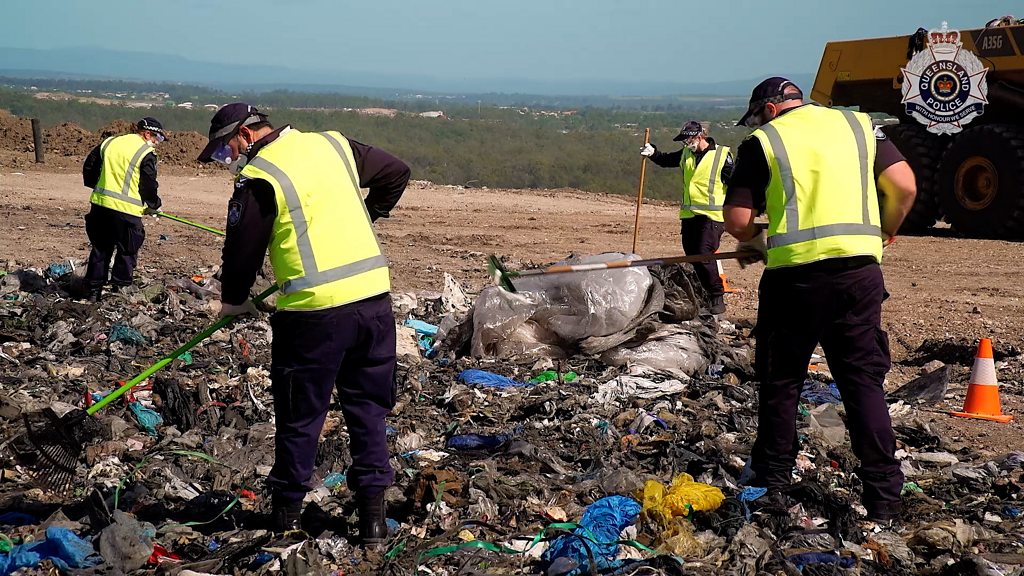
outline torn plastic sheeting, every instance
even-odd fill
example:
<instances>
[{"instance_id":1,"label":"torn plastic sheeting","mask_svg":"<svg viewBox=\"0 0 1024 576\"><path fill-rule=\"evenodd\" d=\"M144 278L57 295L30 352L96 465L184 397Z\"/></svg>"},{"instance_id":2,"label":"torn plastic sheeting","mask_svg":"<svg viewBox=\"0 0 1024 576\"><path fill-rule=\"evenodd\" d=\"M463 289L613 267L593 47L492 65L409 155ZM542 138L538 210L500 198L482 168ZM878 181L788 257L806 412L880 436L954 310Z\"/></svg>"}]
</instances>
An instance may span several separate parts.
<instances>
[{"instance_id":1,"label":"torn plastic sheeting","mask_svg":"<svg viewBox=\"0 0 1024 576\"><path fill-rule=\"evenodd\" d=\"M644 309L654 280L646 268L627 268L571 274L540 275L520 278L515 281L518 292L511 293L497 287L488 287L481 292L474 305L473 317L472 354L477 357L489 356L507 358L522 355L534 355L546 357L565 357L566 353L586 338L608 336L628 328ZM623 254L602 254L565 261L573 264L603 262L625 258Z\"/></svg>"},{"instance_id":2,"label":"torn plastic sheeting","mask_svg":"<svg viewBox=\"0 0 1024 576\"><path fill-rule=\"evenodd\" d=\"M767 488L761 487L745 487L737 496L737 498L743 507L745 518L749 521L751 517L751 513L748 503L755 501L764 496L767 492Z\"/></svg>"},{"instance_id":3,"label":"torn plastic sheeting","mask_svg":"<svg viewBox=\"0 0 1024 576\"><path fill-rule=\"evenodd\" d=\"M89 541L81 538L70 529L58 527L48 527L45 533L45 540L31 542L14 546L8 554L0 554L0 574L6 575L20 569L38 566L43 560L49 560L62 571L66 572L73 568L79 569L94 566L101 561Z\"/></svg>"},{"instance_id":4,"label":"torn plastic sheeting","mask_svg":"<svg viewBox=\"0 0 1024 576\"><path fill-rule=\"evenodd\" d=\"M513 436L512 434L487 435L471 433L453 436L447 439L445 443L445 448L453 450L494 450L509 442Z\"/></svg>"},{"instance_id":5,"label":"torn plastic sheeting","mask_svg":"<svg viewBox=\"0 0 1024 576\"><path fill-rule=\"evenodd\" d=\"M496 388L515 388L532 387L536 383L516 381L510 378L479 369L468 369L460 373L458 377L459 381L472 385Z\"/></svg>"},{"instance_id":6,"label":"torn plastic sheeting","mask_svg":"<svg viewBox=\"0 0 1024 576\"><path fill-rule=\"evenodd\" d=\"M138 422L150 436L156 437L158 434L156 427L163 424L163 419L161 415L154 411L147 408L137 401L129 402L129 407Z\"/></svg>"},{"instance_id":7,"label":"torn plastic sheeting","mask_svg":"<svg viewBox=\"0 0 1024 576\"><path fill-rule=\"evenodd\" d=\"M574 274L548 275L520 278L515 281L518 291L544 293L546 306L539 308L533 319L553 332L564 341L577 342L590 336L606 336L624 329L643 308L653 280L647 268L626 268L610 270L601 270ZM606 262L623 259L636 260L638 256L619 253L608 253L569 259L558 263L579 264Z\"/></svg>"},{"instance_id":8,"label":"torn plastic sheeting","mask_svg":"<svg viewBox=\"0 0 1024 576\"><path fill-rule=\"evenodd\" d=\"M683 392L686 388L685 384L676 379L669 379L661 381L655 381L644 377L625 375L621 375L613 379L599 384L597 392L591 397L591 402L603 405L621 399L641 398L648 399L657 398Z\"/></svg>"},{"instance_id":9,"label":"torn plastic sheeting","mask_svg":"<svg viewBox=\"0 0 1024 576\"><path fill-rule=\"evenodd\" d=\"M809 415L811 430L820 435L824 442L831 447L836 447L842 445L846 442L846 428L844 423L837 411L834 404L823 404L811 410Z\"/></svg>"},{"instance_id":10,"label":"torn plastic sheeting","mask_svg":"<svg viewBox=\"0 0 1024 576\"><path fill-rule=\"evenodd\" d=\"M46 274L51 278L55 279L70 273L74 271L73 265L61 263L51 263L46 270Z\"/></svg>"},{"instance_id":11,"label":"torn plastic sheeting","mask_svg":"<svg viewBox=\"0 0 1024 576\"><path fill-rule=\"evenodd\" d=\"M624 496L614 495L605 497L593 503L587 508L579 522L579 528L573 530L573 536L564 535L554 540L543 555L543 559L551 564L556 571L548 570L549 576L574 576L587 573L590 569L597 570L605 570L620 565L621 561L615 559L618 549L617 539L622 530L635 523L641 509L640 504L634 500ZM595 566L589 566L588 549L595 559ZM559 566L566 568L560 571Z\"/></svg>"},{"instance_id":12,"label":"torn plastic sheeting","mask_svg":"<svg viewBox=\"0 0 1024 576\"><path fill-rule=\"evenodd\" d=\"M405 326L412 328L420 335L435 336L438 331L438 326L428 323L424 321L412 318L407 318L404 323Z\"/></svg>"},{"instance_id":13,"label":"torn plastic sheeting","mask_svg":"<svg viewBox=\"0 0 1024 576\"><path fill-rule=\"evenodd\" d=\"M947 364L907 383L887 396L892 399L901 399L909 402L914 401L928 405L934 404L942 401L948 389L950 374L950 369Z\"/></svg>"},{"instance_id":14,"label":"torn plastic sheeting","mask_svg":"<svg viewBox=\"0 0 1024 576\"><path fill-rule=\"evenodd\" d=\"M857 563L857 559L852 556L840 555L834 552L803 552L801 553L793 554L786 557L787 561L793 564L797 569L802 571L805 567L818 564L833 564L843 568L853 568Z\"/></svg>"},{"instance_id":15,"label":"torn plastic sheeting","mask_svg":"<svg viewBox=\"0 0 1024 576\"><path fill-rule=\"evenodd\" d=\"M125 342L138 345L145 345L147 342L140 332L132 327L122 323L117 323L112 326L108 334L109 343L120 342Z\"/></svg>"},{"instance_id":16,"label":"torn plastic sheeting","mask_svg":"<svg viewBox=\"0 0 1024 576\"><path fill-rule=\"evenodd\" d=\"M697 337L684 327L673 325L665 325L647 337L645 341L636 346L626 345L604 352L599 359L603 362L613 366L640 365L671 374L678 377L691 376L704 373L708 362Z\"/></svg>"},{"instance_id":17,"label":"torn plastic sheeting","mask_svg":"<svg viewBox=\"0 0 1024 576\"><path fill-rule=\"evenodd\" d=\"M841 395L837 386L834 382L825 383L812 380L806 380L801 394L801 398L815 404L833 404L842 403Z\"/></svg>"}]
</instances>

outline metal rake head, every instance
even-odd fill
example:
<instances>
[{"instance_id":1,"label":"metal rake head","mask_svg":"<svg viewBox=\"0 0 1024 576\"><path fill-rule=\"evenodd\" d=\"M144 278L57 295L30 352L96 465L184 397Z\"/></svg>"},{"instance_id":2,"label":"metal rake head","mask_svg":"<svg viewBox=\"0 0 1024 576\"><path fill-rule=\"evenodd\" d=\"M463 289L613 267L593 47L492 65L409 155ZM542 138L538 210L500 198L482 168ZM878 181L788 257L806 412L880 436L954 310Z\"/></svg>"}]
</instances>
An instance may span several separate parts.
<instances>
[{"instance_id":1,"label":"metal rake head","mask_svg":"<svg viewBox=\"0 0 1024 576\"><path fill-rule=\"evenodd\" d=\"M508 291L514 293L517 291L511 280L511 275L496 256L492 254L488 258L488 273L495 285L499 285Z\"/></svg>"},{"instance_id":2,"label":"metal rake head","mask_svg":"<svg viewBox=\"0 0 1024 576\"><path fill-rule=\"evenodd\" d=\"M83 450L80 428L85 419L84 411L77 410L60 417L52 409L48 408L42 411L23 415L23 419L26 429L26 439L30 448L29 452L23 453L21 459L26 466L33 481L38 487L62 496L72 491L78 467L79 458Z\"/></svg>"}]
</instances>

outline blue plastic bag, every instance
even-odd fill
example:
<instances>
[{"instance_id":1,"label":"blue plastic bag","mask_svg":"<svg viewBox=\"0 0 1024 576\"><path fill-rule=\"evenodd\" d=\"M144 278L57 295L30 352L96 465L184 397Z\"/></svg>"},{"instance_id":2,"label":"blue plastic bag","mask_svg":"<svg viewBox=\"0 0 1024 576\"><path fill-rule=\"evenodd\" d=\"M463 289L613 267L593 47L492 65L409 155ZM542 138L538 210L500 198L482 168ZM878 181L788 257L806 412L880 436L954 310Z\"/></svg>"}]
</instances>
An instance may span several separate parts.
<instances>
[{"instance_id":1,"label":"blue plastic bag","mask_svg":"<svg viewBox=\"0 0 1024 576\"><path fill-rule=\"evenodd\" d=\"M407 327L412 327L419 335L435 336L438 331L438 326L413 318L409 318L403 323Z\"/></svg>"},{"instance_id":2,"label":"blue plastic bag","mask_svg":"<svg viewBox=\"0 0 1024 576\"><path fill-rule=\"evenodd\" d=\"M588 507L579 523L580 527L572 532L579 537L564 535L556 539L544 553L542 557L546 562L559 564L571 569L564 571L548 571L549 575L554 574L568 576L575 576L588 573L591 569L588 565L588 548L595 558L594 570L601 571L619 566L623 562L614 558L618 552L617 540L622 530L635 523L641 510L641 505L634 499L618 495L614 495L600 499ZM586 544L582 542L580 537L586 539Z\"/></svg>"},{"instance_id":3,"label":"blue plastic bag","mask_svg":"<svg viewBox=\"0 0 1024 576\"><path fill-rule=\"evenodd\" d=\"M512 434L485 435L481 434L470 433L457 435L448 438L445 443L445 447L452 450L493 450L498 448L507 443L512 438Z\"/></svg>"},{"instance_id":4,"label":"blue plastic bag","mask_svg":"<svg viewBox=\"0 0 1024 576\"><path fill-rule=\"evenodd\" d=\"M849 556L841 556L833 552L805 552L788 556L786 559L791 563L799 570L811 565L824 564L834 564L841 568L853 568L856 564L856 558Z\"/></svg>"},{"instance_id":5,"label":"blue plastic bag","mask_svg":"<svg viewBox=\"0 0 1024 576\"><path fill-rule=\"evenodd\" d=\"M35 541L13 547L9 554L0 554L0 576L5 576L19 569L35 567L45 560L49 560L63 572L67 572L72 568L86 568L98 564L101 560L90 542L79 537L69 529L57 527L51 527L46 530L46 540Z\"/></svg>"},{"instance_id":6,"label":"blue plastic bag","mask_svg":"<svg viewBox=\"0 0 1024 576\"><path fill-rule=\"evenodd\" d=\"M812 380L806 380L800 397L815 404L824 404L828 403L837 404L842 403L842 398L837 386L834 382L827 383L823 383Z\"/></svg>"},{"instance_id":7,"label":"blue plastic bag","mask_svg":"<svg viewBox=\"0 0 1024 576\"><path fill-rule=\"evenodd\" d=\"M510 378L479 369L468 369L459 374L458 379L466 384L503 389L510 388L531 387L537 385L534 383L516 381Z\"/></svg>"},{"instance_id":8,"label":"blue plastic bag","mask_svg":"<svg viewBox=\"0 0 1024 576\"><path fill-rule=\"evenodd\" d=\"M161 415L154 411L145 407L138 401L129 402L129 408L135 416L138 422L150 436L156 437L158 434L156 427L163 424L163 419Z\"/></svg>"}]
</instances>

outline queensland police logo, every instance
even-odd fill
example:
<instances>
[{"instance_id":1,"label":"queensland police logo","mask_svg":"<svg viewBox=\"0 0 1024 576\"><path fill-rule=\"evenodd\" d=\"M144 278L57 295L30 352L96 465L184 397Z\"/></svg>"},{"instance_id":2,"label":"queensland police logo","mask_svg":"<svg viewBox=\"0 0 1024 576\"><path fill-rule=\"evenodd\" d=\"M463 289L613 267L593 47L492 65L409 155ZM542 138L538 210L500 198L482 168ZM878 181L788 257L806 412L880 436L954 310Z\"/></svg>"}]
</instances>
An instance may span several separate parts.
<instances>
[{"instance_id":1,"label":"queensland police logo","mask_svg":"<svg viewBox=\"0 0 1024 576\"><path fill-rule=\"evenodd\" d=\"M242 214L242 206L240 202L235 200L229 201L229 206L227 222L229 227L234 227L240 222Z\"/></svg>"},{"instance_id":2,"label":"queensland police logo","mask_svg":"<svg viewBox=\"0 0 1024 576\"><path fill-rule=\"evenodd\" d=\"M954 134L960 132L964 125L983 113L987 98L987 86L985 78L988 70L974 54L963 49L959 31L947 29L947 23L943 22L940 30L931 30L928 35L928 48L916 54L902 71L904 80L902 88L906 113L928 127L928 131L938 134Z\"/></svg>"}]
</instances>

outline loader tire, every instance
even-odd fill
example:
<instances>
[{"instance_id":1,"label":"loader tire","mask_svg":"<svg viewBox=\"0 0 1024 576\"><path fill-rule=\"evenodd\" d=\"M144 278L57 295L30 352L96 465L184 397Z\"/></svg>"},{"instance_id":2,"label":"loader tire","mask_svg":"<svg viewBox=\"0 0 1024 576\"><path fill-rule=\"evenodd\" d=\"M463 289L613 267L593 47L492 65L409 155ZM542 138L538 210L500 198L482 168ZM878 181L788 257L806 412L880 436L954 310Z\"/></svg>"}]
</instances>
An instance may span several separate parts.
<instances>
[{"instance_id":1,"label":"loader tire","mask_svg":"<svg viewBox=\"0 0 1024 576\"><path fill-rule=\"evenodd\" d=\"M944 155L939 171L941 207L953 229L967 237L1015 240L1024 239L1024 129L1006 124L993 124L966 129L956 139Z\"/></svg>"},{"instance_id":2,"label":"loader tire","mask_svg":"<svg viewBox=\"0 0 1024 576\"><path fill-rule=\"evenodd\" d=\"M924 233L933 226L940 216L940 209L938 193L938 167L943 154L949 143L949 139L928 133L923 126L914 124L900 124L883 127L883 131L906 158L915 175L917 187L917 195L913 206L899 229L900 235L912 235Z\"/></svg>"}]
</instances>

